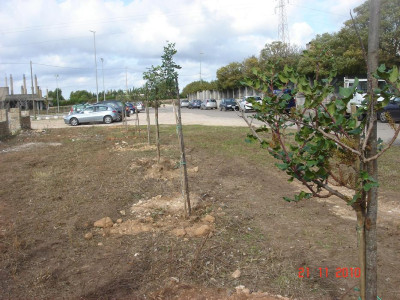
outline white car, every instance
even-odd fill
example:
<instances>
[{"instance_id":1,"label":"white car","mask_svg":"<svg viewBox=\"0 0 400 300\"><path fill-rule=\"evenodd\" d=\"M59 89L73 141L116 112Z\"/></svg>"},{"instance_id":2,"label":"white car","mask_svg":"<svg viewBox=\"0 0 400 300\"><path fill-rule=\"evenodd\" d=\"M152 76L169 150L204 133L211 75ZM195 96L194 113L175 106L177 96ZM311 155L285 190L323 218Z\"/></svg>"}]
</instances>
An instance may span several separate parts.
<instances>
[{"instance_id":1,"label":"white car","mask_svg":"<svg viewBox=\"0 0 400 300\"><path fill-rule=\"evenodd\" d=\"M145 108L142 102L136 102L136 103L135 107L138 112L144 111L145 109Z\"/></svg>"},{"instance_id":2,"label":"white car","mask_svg":"<svg viewBox=\"0 0 400 300\"><path fill-rule=\"evenodd\" d=\"M217 103L215 99L206 99L208 100L203 100L200 107L201 110L206 109L217 109Z\"/></svg>"},{"instance_id":3,"label":"white car","mask_svg":"<svg viewBox=\"0 0 400 300\"><path fill-rule=\"evenodd\" d=\"M364 101L367 94L368 84L368 83L367 79L357 79L359 80L355 95L354 96L349 102L346 109L347 114L351 114L351 105L355 105L357 108L361 106L363 101ZM344 87L347 88L351 87L354 85L355 79L349 79L345 77L344 80ZM383 80L379 80L378 83L378 87L382 89L386 84L387 83ZM379 97L376 101L383 101L383 97Z\"/></svg>"},{"instance_id":4,"label":"white car","mask_svg":"<svg viewBox=\"0 0 400 300\"><path fill-rule=\"evenodd\" d=\"M239 110L245 112L249 112L247 111L253 110L253 105L248 101L251 99L254 101L256 101L261 104L262 102L262 98L259 96L245 96L239 103Z\"/></svg>"}]
</instances>

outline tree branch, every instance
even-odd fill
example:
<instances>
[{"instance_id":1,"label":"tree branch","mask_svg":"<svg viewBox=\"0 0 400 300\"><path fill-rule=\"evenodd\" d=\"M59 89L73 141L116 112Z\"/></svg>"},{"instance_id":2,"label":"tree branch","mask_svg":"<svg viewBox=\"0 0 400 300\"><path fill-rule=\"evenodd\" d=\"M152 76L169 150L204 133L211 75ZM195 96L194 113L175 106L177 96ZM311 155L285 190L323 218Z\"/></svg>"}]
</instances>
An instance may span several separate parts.
<instances>
[{"instance_id":1,"label":"tree branch","mask_svg":"<svg viewBox=\"0 0 400 300\"><path fill-rule=\"evenodd\" d=\"M381 155L389 149L397 138L400 132L400 125L399 125L396 130L392 138L385 148L377 154L371 157L364 159L363 162L366 163L370 161L378 159Z\"/></svg>"}]
</instances>

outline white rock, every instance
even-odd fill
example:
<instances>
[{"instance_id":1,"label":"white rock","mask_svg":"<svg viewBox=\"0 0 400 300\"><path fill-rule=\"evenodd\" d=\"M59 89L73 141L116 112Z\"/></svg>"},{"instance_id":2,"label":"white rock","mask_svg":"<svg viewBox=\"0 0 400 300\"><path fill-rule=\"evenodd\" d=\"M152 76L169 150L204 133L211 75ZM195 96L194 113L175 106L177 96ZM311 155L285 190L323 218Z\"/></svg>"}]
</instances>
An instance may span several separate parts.
<instances>
[{"instance_id":1,"label":"white rock","mask_svg":"<svg viewBox=\"0 0 400 300\"><path fill-rule=\"evenodd\" d=\"M241 276L241 272L238 268L236 271L231 274L232 277L236 279L240 277Z\"/></svg>"}]
</instances>

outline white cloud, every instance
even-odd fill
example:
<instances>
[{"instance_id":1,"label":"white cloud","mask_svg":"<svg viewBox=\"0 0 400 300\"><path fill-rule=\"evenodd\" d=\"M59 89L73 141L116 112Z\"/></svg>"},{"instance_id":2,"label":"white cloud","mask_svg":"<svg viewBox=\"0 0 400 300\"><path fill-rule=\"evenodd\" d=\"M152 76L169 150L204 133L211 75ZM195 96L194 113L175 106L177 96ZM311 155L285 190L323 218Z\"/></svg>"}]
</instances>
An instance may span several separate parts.
<instances>
[{"instance_id":1,"label":"white cloud","mask_svg":"<svg viewBox=\"0 0 400 300\"><path fill-rule=\"evenodd\" d=\"M272 0L172 0L167 1L159 0L124 1L112 0L60 0L10 0L0 2L0 74L13 74L15 78L22 78L22 74L29 75L29 60L33 61L34 71L40 80L39 85L53 90L56 84L54 76L59 73L59 85L64 88L63 93L67 98L71 90L85 89L94 92L96 88L95 84L93 34L88 30L95 30L99 80L101 75L100 57L104 58L104 72L106 89L125 89L125 68L128 67L128 85L137 87L143 84L142 75L146 68L161 63L161 57L166 41L175 42L178 53L176 57L177 63L182 66L180 82L181 88L199 78L199 53L203 51L202 60L202 77L206 80L215 79L216 69L234 61L241 61L252 55L257 55L264 45L277 39L279 16L275 12L278 1ZM363 0L329 0L325 1L293 0L286 6L291 42L303 46L318 33L338 30L348 14L349 9L361 4ZM25 12L23 19L20 12Z\"/></svg>"},{"instance_id":2,"label":"white cloud","mask_svg":"<svg viewBox=\"0 0 400 300\"><path fill-rule=\"evenodd\" d=\"M305 49L305 45L315 36L314 31L308 23L304 22L299 22L301 23L294 23L290 28L290 34L291 32L290 40L291 44L295 44Z\"/></svg>"}]
</instances>

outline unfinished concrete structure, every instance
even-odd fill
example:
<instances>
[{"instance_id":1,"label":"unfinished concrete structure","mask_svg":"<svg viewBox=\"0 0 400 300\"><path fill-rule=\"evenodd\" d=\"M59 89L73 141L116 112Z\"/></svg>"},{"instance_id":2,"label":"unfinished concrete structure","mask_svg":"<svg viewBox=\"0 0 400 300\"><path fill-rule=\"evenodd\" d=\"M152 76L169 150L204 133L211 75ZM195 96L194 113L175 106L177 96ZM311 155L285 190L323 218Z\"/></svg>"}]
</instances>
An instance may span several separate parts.
<instances>
[{"instance_id":1,"label":"unfinished concrete structure","mask_svg":"<svg viewBox=\"0 0 400 300\"><path fill-rule=\"evenodd\" d=\"M0 138L16 134L21 130L26 129L31 129L31 122L29 114L29 111L23 111L19 108L10 108L9 110L5 109L0 109Z\"/></svg>"},{"instance_id":2,"label":"unfinished concrete structure","mask_svg":"<svg viewBox=\"0 0 400 300\"><path fill-rule=\"evenodd\" d=\"M10 86L8 86L7 77L5 79L5 87L0 87L0 109L19 108L25 110L29 110L33 109L33 105L35 105L35 110L42 110L46 109L46 99L42 97L42 92L38 84L37 78L35 74L35 88L32 94L28 94L26 84L26 79L24 74L23 77L23 86L21 86L21 94L14 94L13 78L10 74Z\"/></svg>"}]
</instances>

